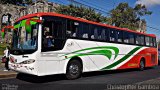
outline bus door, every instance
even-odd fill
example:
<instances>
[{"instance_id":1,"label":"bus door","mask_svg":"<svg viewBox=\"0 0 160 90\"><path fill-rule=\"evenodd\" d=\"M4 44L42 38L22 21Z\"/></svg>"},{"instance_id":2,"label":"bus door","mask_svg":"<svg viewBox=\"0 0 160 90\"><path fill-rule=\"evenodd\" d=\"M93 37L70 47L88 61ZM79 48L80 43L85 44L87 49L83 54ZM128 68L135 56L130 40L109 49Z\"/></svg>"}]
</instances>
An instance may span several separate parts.
<instances>
[{"instance_id":1,"label":"bus door","mask_svg":"<svg viewBox=\"0 0 160 90\"><path fill-rule=\"evenodd\" d=\"M65 27L65 20L62 20L61 18L50 16L46 16L48 17L43 17L42 30L42 43L41 56L40 58L43 63L41 65L45 68L39 69L41 70L45 70L41 72L44 72L48 74L55 73L59 73L60 71L60 61L58 55L59 51L63 49L65 41L65 37L64 33Z\"/></svg>"}]
</instances>

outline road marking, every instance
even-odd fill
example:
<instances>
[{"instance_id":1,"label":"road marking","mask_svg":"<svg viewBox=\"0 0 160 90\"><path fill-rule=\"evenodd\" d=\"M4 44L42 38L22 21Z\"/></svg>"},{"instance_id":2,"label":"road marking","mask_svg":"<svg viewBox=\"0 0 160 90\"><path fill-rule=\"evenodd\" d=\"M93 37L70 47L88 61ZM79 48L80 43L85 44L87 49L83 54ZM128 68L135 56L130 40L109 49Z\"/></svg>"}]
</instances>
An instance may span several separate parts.
<instances>
[{"instance_id":1,"label":"road marking","mask_svg":"<svg viewBox=\"0 0 160 90\"><path fill-rule=\"evenodd\" d=\"M160 81L160 78L154 78L156 79L152 79L140 82L134 84L142 84L148 82L149 82L159 79Z\"/></svg>"}]
</instances>

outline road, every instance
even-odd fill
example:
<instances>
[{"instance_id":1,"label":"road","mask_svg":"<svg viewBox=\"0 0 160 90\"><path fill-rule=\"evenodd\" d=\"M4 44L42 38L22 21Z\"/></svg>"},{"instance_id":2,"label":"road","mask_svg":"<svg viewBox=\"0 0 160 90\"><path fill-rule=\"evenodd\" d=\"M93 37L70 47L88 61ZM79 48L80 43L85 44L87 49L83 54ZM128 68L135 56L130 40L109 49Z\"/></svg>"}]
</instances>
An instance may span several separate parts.
<instances>
[{"instance_id":1,"label":"road","mask_svg":"<svg viewBox=\"0 0 160 90\"><path fill-rule=\"evenodd\" d=\"M3 90L7 90L3 87L15 88L17 88L13 90L28 90L29 87L29 90L68 90L101 90L101 89L103 90L108 88L108 85L113 84L118 84L116 85L123 84L135 84L143 82L147 80L155 79L160 77L160 66L157 66L153 68L149 68L143 71L135 70L137 69L127 70L109 71L102 72L98 72L84 73L82 77L78 79L74 80L66 80L64 76L65 75L56 75L41 77L37 77L29 75L23 74L18 74L16 78L6 79L2 79L0 80L0 84Z\"/></svg>"}]
</instances>

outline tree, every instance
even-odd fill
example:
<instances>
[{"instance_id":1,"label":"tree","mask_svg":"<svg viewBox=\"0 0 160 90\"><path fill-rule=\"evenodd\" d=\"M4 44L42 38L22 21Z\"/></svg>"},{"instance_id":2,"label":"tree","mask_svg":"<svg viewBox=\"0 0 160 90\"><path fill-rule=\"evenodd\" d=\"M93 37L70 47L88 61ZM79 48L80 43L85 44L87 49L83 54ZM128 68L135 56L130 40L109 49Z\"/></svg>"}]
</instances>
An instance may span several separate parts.
<instances>
[{"instance_id":1,"label":"tree","mask_svg":"<svg viewBox=\"0 0 160 90\"><path fill-rule=\"evenodd\" d=\"M141 17L146 15L150 15L153 13L149 11L148 11L145 6L144 6L140 4L138 4L133 8L128 5L128 3L120 3L116 8L111 10L110 13L111 13L110 16L111 20L111 24L117 26L117 27L128 28L134 30L138 29L139 27L139 23L137 22L141 21ZM145 22L145 20L142 21Z\"/></svg>"},{"instance_id":2,"label":"tree","mask_svg":"<svg viewBox=\"0 0 160 90\"><path fill-rule=\"evenodd\" d=\"M30 4L34 1L32 0L1 0L0 3L4 4L8 4L6 3L11 4L23 6L26 4Z\"/></svg>"},{"instance_id":3,"label":"tree","mask_svg":"<svg viewBox=\"0 0 160 90\"><path fill-rule=\"evenodd\" d=\"M56 11L55 12L63 14L72 16L77 17L83 18L89 20L97 22L102 22L107 21L105 19L107 18L101 15L101 14L96 12L95 10L90 8L86 8L82 6L66 5L68 6L61 5L58 7L56 7Z\"/></svg>"}]
</instances>

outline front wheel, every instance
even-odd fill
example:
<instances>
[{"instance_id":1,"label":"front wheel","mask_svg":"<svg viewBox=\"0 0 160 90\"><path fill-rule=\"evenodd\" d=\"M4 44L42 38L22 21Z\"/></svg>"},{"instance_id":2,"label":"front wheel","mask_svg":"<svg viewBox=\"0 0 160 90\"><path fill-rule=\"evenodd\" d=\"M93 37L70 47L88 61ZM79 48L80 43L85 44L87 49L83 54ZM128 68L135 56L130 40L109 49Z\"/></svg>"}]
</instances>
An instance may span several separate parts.
<instances>
[{"instance_id":1,"label":"front wheel","mask_svg":"<svg viewBox=\"0 0 160 90\"><path fill-rule=\"evenodd\" d=\"M74 80L72 79L76 79L80 77L82 73L82 63L81 65L80 61L76 60L73 60L69 62L67 68L66 75L67 79Z\"/></svg>"}]
</instances>

